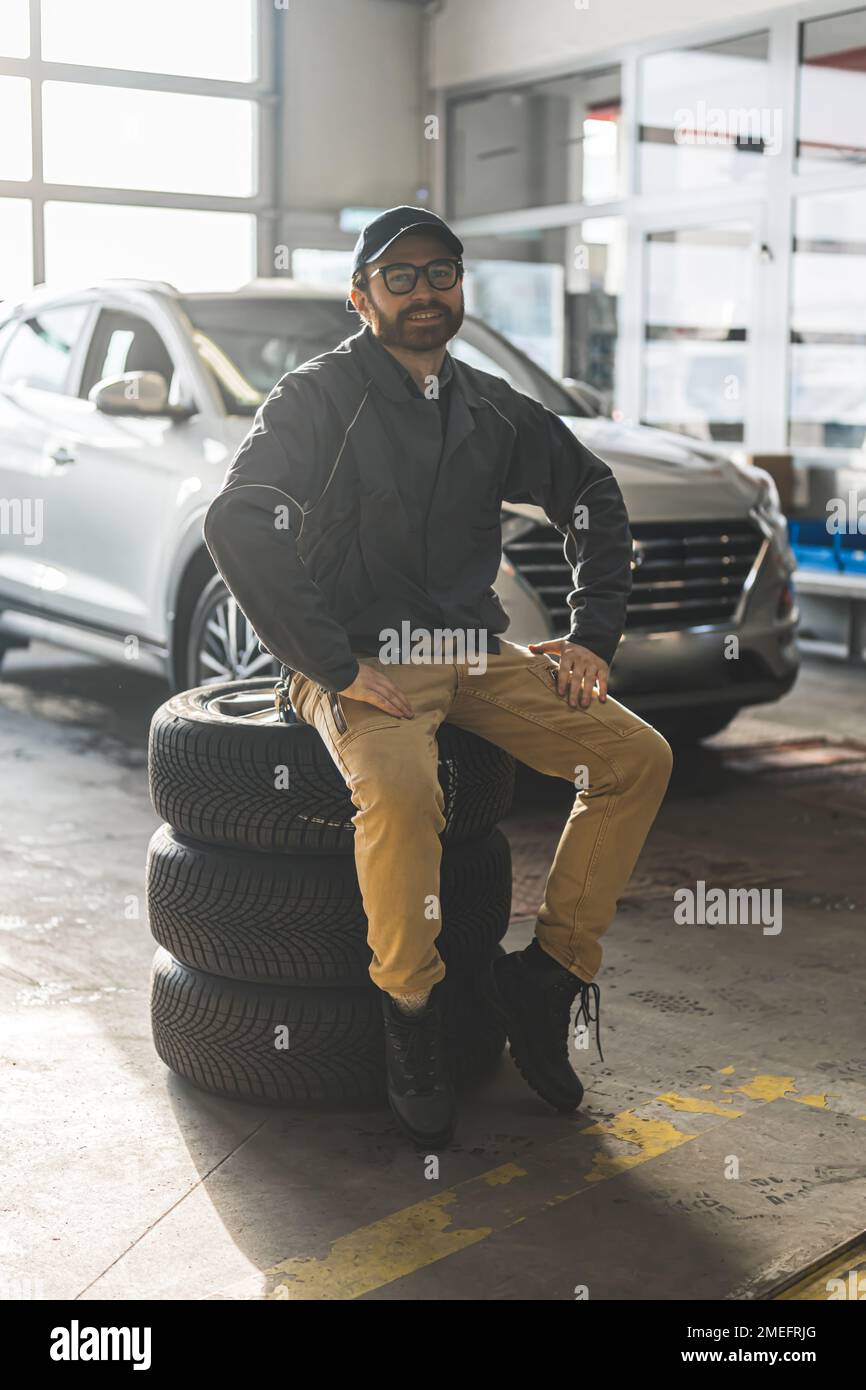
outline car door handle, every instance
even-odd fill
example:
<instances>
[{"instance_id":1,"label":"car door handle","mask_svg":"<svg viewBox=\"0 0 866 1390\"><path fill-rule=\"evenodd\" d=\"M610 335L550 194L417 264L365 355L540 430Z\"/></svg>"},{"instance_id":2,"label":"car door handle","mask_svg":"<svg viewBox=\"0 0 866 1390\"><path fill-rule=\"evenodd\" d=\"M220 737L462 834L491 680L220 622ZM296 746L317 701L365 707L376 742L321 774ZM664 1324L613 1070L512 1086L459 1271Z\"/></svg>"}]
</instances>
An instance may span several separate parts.
<instances>
[{"instance_id":1,"label":"car door handle","mask_svg":"<svg viewBox=\"0 0 866 1390\"><path fill-rule=\"evenodd\" d=\"M61 446L51 454L52 460L57 464L71 464L76 461L76 457L74 453L65 446Z\"/></svg>"}]
</instances>

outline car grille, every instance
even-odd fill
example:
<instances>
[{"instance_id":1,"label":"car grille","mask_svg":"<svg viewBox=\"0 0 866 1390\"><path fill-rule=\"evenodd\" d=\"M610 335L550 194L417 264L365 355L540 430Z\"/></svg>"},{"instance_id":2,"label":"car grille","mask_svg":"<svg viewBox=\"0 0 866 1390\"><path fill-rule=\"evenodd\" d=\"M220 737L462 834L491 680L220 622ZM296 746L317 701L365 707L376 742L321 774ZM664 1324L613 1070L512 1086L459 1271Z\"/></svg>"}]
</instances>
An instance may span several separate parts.
<instances>
[{"instance_id":1,"label":"car grille","mask_svg":"<svg viewBox=\"0 0 866 1390\"><path fill-rule=\"evenodd\" d=\"M626 631L668 630L725 623L734 616L744 585L764 538L759 529L747 520L728 521L631 524L634 541L633 586L627 608ZM565 595L574 587L570 568L564 556L562 535L548 525L539 524L503 546L505 554L542 599L557 631L568 632L571 618Z\"/></svg>"}]
</instances>

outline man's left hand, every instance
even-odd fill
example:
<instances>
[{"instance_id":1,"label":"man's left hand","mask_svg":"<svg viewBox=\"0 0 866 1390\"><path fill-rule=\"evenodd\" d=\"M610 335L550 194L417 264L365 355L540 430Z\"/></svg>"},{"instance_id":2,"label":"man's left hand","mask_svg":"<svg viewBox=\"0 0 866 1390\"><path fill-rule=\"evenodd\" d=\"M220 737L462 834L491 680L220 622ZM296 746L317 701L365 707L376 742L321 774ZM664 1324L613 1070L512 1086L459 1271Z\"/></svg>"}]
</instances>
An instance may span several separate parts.
<instances>
[{"instance_id":1,"label":"man's left hand","mask_svg":"<svg viewBox=\"0 0 866 1390\"><path fill-rule=\"evenodd\" d=\"M598 682L599 698L603 703L607 696L607 681L609 674L609 665L592 651L567 639L555 639L544 642L528 644L530 650L537 653L547 653L558 656L557 692L561 697L567 695L570 706L586 708L590 705L594 684Z\"/></svg>"}]
</instances>

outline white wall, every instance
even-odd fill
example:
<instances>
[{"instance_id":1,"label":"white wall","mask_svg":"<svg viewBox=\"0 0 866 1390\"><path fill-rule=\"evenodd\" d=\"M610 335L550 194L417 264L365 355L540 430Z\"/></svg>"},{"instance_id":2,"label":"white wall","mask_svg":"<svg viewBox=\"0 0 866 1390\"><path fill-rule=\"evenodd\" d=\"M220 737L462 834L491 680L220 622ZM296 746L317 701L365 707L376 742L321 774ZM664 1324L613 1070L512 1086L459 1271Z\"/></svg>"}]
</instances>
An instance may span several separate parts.
<instances>
[{"instance_id":1,"label":"white wall","mask_svg":"<svg viewBox=\"0 0 866 1390\"><path fill-rule=\"evenodd\" d=\"M720 6L717 0L613 0L589 0L587 9L577 9L573 0L442 0L442 8L432 25L431 79L435 87L503 75L583 57L628 42L657 38L683 30L699 30L702 24L736 23L740 16L747 27L755 16L789 4L791 0L727 0Z\"/></svg>"},{"instance_id":2,"label":"white wall","mask_svg":"<svg viewBox=\"0 0 866 1390\"><path fill-rule=\"evenodd\" d=\"M427 111L422 74L422 14L416 6L385 0L289 0L288 9L277 14L282 53L284 93L280 203L291 211L333 212L344 206L390 206L406 202L415 203L417 190L429 177L422 120Z\"/></svg>"}]
</instances>

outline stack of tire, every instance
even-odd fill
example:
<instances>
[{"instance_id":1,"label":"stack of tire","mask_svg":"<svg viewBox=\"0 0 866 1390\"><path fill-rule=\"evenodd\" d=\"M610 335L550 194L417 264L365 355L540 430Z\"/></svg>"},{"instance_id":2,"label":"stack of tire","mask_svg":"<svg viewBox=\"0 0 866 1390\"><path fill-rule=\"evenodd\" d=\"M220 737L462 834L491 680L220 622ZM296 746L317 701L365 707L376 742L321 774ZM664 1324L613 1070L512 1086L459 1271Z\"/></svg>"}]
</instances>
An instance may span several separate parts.
<instances>
[{"instance_id":1,"label":"stack of tire","mask_svg":"<svg viewBox=\"0 0 866 1390\"><path fill-rule=\"evenodd\" d=\"M151 976L151 1018L156 1052L171 1070L208 1092L239 1100L283 1104L385 1100L385 1051L381 993L369 978L370 948L353 855L355 809L343 779L314 727L277 718L273 679L247 679L201 686L174 695L154 713L148 738L151 803L164 822L149 841L146 876L149 926L158 945ZM489 742L447 724L437 735L440 784L446 797L440 892L442 927L436 943L448 972L440 990L444 1008L446 1044L455 1082L479 1079L496 1067L506 1035L478 1004L474 983L506 932L512 895L509 843L496 826L512 805L515 761Z\"/></svg>"}]
</instances>

